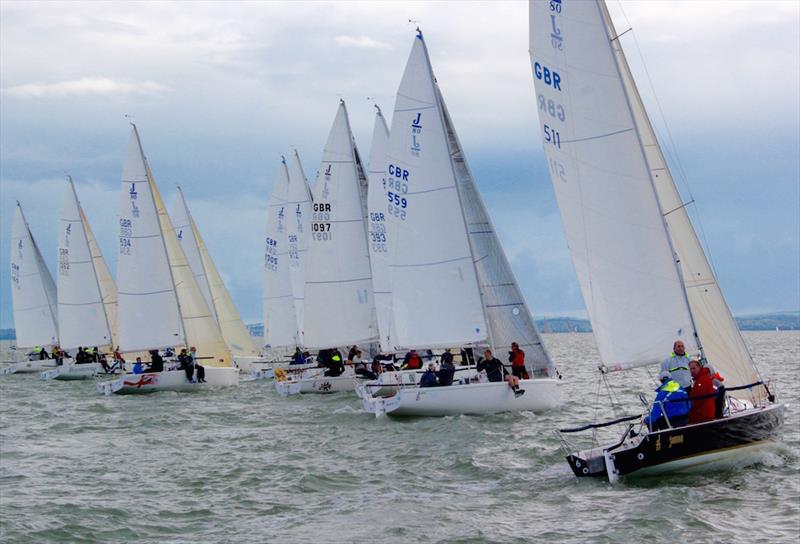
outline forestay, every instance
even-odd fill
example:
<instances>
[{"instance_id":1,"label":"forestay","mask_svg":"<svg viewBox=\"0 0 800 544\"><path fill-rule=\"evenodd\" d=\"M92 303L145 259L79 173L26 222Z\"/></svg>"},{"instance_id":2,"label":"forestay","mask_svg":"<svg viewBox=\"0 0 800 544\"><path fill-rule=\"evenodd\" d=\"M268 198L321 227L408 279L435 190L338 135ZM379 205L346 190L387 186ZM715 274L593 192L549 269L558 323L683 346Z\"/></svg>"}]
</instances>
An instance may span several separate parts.
<instances>
[{"instance_id":1,"label":"forestay","mask_svg":"<svg viewBox=\"0 0 800 544\"><path fill-rule=\"evenodd\" d=\"M89 243L87 228L72 178L68 176L68 184L66 189L60 216L59 233L57 291L60 346L67 350L72 350L80 346L110 346L113 342L99 281Z\"/></svg>"},{"instance_id":2,"label":"forestay","mask_svg":"<svg viewBox=\"0 0 800 544\"><path fill-rule=\"evenodd\" d=\"M297 321L295 314L294 299L290 277L288 245L287 216L290 208L287 202L289 176L285 159L282 158L278 171L268 207L264 254L263 310L265 343L270 348L295 346L299 344Z\"/></svg>"},{"instance_id":3,"label":"forestay","mask_svg":"<svg viewBox=\"0 0 800 544\"><path fill-rule=\"evenodd\" d=\"M182 190L178 185L172 217L176 234L197 283L209 307L211 314L215 321L219 321L214 306L207 276L202 260L197 240L193 234L192 223Z\"/></svg>"},{"instance_id":4,"label":"forestay","mask_svg":"<svg viewBox=\"0 0 800 544\"><path fill-rule=\"evenodd\" d=\"M693 227L685 205L678 191L633 78L619 40L613 40L612 47L629 100L662 212L668 227L673 249L678 259L688 300L694 323L705 356L724 377L729 385L742 385L757 382L760 377L723 295ZM606 27L607 35L613 38L617 34L604 3L600 4L601 14ZM732 393L741 397L766 395L761 387L752 392L742 391Z\"/></svg>"},{"instance_id":5,"label":"forestay","mask_svg":"<svg viewBox=\"0 0 800 544\"><path fill-rule=\"evenodd\" d=\"M440 90L437 84L437 91L443 114L450 153L457 180L461 204L466 222L489 331L492 349L498 358L505 359L513 341L525 352L526 367L531 376L538 375L554 376L553 364L543 344L531 313L517 282L481 197L465 156Z\"/></svg>"},{"instance_id":6,"label":"forestay","mask_svg":"<svg viewBox=\"0 0 800 544\"><path fill-rule=\"evenodd\" d=\"M372 283L361 189L363 182L356 160L357 153L351 132L345 104L341 101L323 153L319 174L313 190L313 200L309 248L305 270L304 331L303 345L310 349L368 343L377 340L377 328L374 323L374 304L372 296Z\"/></svg>"},{"instance_id":7,"label":"forestay","mask_svg":"<svg viewBox=\"0 0 800 544\"><path fill-rule=\"evenodd\" d=\"M614 55L609 36L597 2L563 2L555 1L530 3L530 51L543 143L569 246L602 360L610 367L651 363L664 359L676 339L683 339L689 352L697 350L692 320L640 137Z\"/></svg>"},{"instance_id":8,"label":"forestay","mask_svg":"<svg viewBox=\"0 0 800 544\"><path fill-rule=\"evenodd\" d=\"M389 131L384 116L377 106L368 166L368 212L369 248L378 331L382 351L392 351L388 340L391 305L391 296L388 263L390 240L386 215L386 154L389 137Z\"/></svg>"},{"instance_id":9,"label":"forestay","mask_svg":"<svg viewBox=\"0 0 800 544\"><path fill-rule=\"evenodd\" d=\"M298 331L303 331L303 321L305 282L305 264L308 248L312 201L311 193L300 159L299 154L296 149L289 168L288 204L291 215L287 223L289 262L290 274Z\"/></svg>"},{"instance_id":10,"label":"forestay","mask_svg":"<svg viewBox=\"0 0 800 544\"><path fill-rule=\"evenodd\" d=\"M58 343L58 334L56 286L35 242L21 208L17 202L12 232L10 253L12 298L14 321L16 332L16 345L21 348L54 345Z\"/></svg>"},{"instance_id":11,"label":"forestay","mask_svg":"<svg viewBox=\"0 0 800 544\"><path fill-rule=\"evenodd\" d=\"M417 348L437 348L481 344L487 342L487 329L474 264L458 194L454 170L450 160L446 131L422 34L415 39L397 94L386 158L386 174L385 209L392 238L389 265L392 296L390 343L394 350Z\"/></svg>"}]
</instances>

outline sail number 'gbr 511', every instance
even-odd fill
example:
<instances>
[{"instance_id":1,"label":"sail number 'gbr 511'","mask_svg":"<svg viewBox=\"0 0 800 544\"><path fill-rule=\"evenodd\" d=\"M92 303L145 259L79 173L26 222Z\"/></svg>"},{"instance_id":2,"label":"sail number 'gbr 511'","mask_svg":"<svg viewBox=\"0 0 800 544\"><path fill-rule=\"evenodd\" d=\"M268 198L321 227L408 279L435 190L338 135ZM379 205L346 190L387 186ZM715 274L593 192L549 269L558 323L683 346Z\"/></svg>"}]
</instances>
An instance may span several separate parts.
<instances>
[{"instance_id":1,"label":"sail number 'gbr 511'","mask_svg":"<svg viewBox=\"0 0 800 544\"><path fill-rule=\"evenodd\" d=\"M537 96L538 108L543 117L549 117L549 121L542 124L543 139L551 151L560 150L562 144L560 128L566 120L566 109L560 99L560 95L564 82L560 73L537 60L533 62L533 73L535 78L545 84ZM549 12L551 25L550 44L556 51L564 52L564 37L561 30L560 17L563 7L562 0L549 0ZM567 182L566 169L562 162L555 157L549 156L548 161L552 174L562 181Z\"/></svg>"}]
</instances>

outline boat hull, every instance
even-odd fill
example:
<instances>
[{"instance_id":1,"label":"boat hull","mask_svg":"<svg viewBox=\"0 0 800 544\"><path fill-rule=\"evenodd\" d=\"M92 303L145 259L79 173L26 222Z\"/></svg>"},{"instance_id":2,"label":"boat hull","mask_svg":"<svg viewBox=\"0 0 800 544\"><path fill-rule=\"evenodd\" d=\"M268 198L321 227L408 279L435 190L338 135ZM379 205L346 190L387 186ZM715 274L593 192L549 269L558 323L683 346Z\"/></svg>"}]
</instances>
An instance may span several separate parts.
<instances>
[{"instance_id":1,"label":"boat hull","mask_svg":"<svg viewBox=\"0 0 800 544\"><path fill-rule=\"evenodd\" d=\"M404 370L402 371L396 371L384 372L379 375L377 379L365 383L363 387L356 388L356 392L360 398L364 398L364 396L367 392L374 397L384 397L394 395L398 389L398 385L410 386L414 386L418 384L425 370ZM458 383L463 380L471 378L477 375L477 369L474 367L456 367L453 382Z\"/></svg>"},{"instance_id":2,"label":"boat hull","mask_svg":"<svg viewBox=\"0 0 800 544\"><path fill-rule=\"evenodd\" d=\"M56 362L52 359L46 359L42 360L35 360L12 363L3 367L0 371L0 375L5 374L10 374L39 373L56 367Z\"/></svg>"},{"instance_id":3,"label":"boat hull","mask_svg":"<svg viewBox=\"0 0 800 544\"><path fill-rule=\"evenodd\" d=\"M776 404L765 407L752 408L730 416L702 423L640 435L616 448L609 448L606 456L603 447L567 455L567 461L577 477L602 477L614 482L618 476L642 476L666 473L693 471L741 459L773 441L778 435L783 422L784 405Z\"/></svg>"},{"instance_id":4,"label":"boat hull","mask_svg":"<svg viewBox=\"0 0 800 544\"><path fill-rule=\"evenodd\" d=\"M162 391L195 391L215 387L225 387L239 385L239 369L232 367L221 368L211 367L205 367L205 383L193 383L187 379L184 370L166 371L158 373L126 374L117 379L98 383L97 388L98 393L108 395L113 393L120 394L135 394L150 393Z\"/></svg>"},{"instance_id":5,"label":"boat hull","mask_svg":"<svg viewBox=\"0 0 800 544\"><path fill-rule=\"evenodd\" d=\"M365 395L361 398L364 410L377 416L385 415L400 416L443 416L464 414L475 415L525 411L541 412L557 407L561 402L561 381L554 379L533 379L520 381L520 389L526 393L517 397L506 382L495 382L424 388L401 388L392 397L379 397Z\"/></svg>"},{"instance_id":6,"label":"boat hull","mask_svg":"<svg viewBox=\"0 0 800 544\"><path fill-rule=\"evenodd\" d=\"M101 365L97 363L82 364L78 365L71 361L65 362L65 363L52 369L45 371L40 374L40 379L45 380L50 380L52 379L64 381L72 381L92 379L102 371Z\"/></svg>"},{"instance_id":7,"label":"boat hull","mask_svg":"<svg viewBox=\"0 0 800 544\"><path fill-rule=\"evenodd\" d=\"M284 396L300 394L328 394L355 391L357 378L352 368L348 366L343 374L339 376L324 376L324 368L314 368L303 371L301 377L291 376L281 381L275 380L275 388L279 395Z\"/></svg>"}]
</instances>

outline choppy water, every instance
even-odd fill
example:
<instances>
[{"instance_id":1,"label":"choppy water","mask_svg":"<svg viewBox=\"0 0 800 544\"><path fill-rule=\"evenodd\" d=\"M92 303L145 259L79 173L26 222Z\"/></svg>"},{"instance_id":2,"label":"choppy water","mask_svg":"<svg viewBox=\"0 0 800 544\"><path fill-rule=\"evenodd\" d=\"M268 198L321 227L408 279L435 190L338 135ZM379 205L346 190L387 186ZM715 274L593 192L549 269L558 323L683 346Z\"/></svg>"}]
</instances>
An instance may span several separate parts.
<instances>
[{"instance_id":1,"label":"choppy water","mask_svg":"<svg viewBox=\"0 0 800 544\"><path fill-rule=\"evenodd\" d=\"M495 416L386 420L360 413L354 396L327 396L280 399L266 383L252 382L226 391L103 398L95 395L93 382L41 382L33 375L0 378L0 541L5 542L451 542L747 542L797 542L800 535L800 433L798 428L800 333L746 333L746 338L765 375L779 380L779 396L788 406L783 442L753 467L711 474L627 481L612 487L601 481L576 480L568 469L552 429L592 420L597 380L592 335L547 335L546 340L567 381L564 395L569 399L562 410L541 416L526 413ZM637 409L636 392L650 388L646 370L613 377L620 396Z\"/></svg>"}]
</instances>

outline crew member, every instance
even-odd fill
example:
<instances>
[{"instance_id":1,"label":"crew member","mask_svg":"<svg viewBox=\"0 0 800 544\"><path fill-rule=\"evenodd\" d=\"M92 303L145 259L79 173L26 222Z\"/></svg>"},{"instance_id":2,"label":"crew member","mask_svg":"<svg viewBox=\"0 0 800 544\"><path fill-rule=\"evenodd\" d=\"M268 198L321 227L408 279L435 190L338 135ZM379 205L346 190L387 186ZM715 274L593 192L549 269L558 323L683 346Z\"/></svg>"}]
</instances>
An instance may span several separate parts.
<instances>
[{"instance_id":1,"label":"crew member","mask_svg":"<svg viewBox=\"0 0 800 544\"><path fill-rule=\"evenodd\" d=\"M680 339L674 342L672 354L661 363L659 377L662 381L665 379L674 380L688 393L692 385L692 381L691 374L688 367L690 360L685 351L685 345Z\"/></svg>"}]
</instances>

